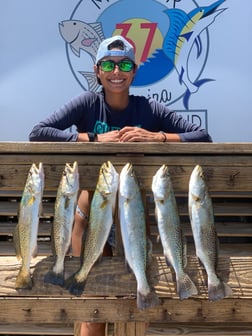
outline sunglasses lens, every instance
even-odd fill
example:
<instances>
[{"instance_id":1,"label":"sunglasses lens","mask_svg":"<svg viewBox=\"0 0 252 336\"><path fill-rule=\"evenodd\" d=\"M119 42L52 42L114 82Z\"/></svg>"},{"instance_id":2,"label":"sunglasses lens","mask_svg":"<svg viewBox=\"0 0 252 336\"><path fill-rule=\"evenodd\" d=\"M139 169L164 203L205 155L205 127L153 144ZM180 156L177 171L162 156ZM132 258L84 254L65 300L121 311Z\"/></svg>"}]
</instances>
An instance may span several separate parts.
<instances>
[{"instance_id":1,"label":"sunglasses lens","mask_svg":"<svg viewBox=\"0 0 252 336\"><path fill-rule=\"evenodd\" d=\"M133 69L134 65L134 64L132 61L124 60L117 63L111 60L104 60L106 61L101 61L99 64L102 70L102 71L106 72L110 72L114 70L116 65L118 65L119 69L124 72L129 72Z\"/></svg>"},{"instance_id":2,"label":"sunglasses lens","mask_svg":"<svg viewBox=\"0 0 252 336\"><path fill-rule=\"evenodd\" d=\"M108 60L109 61L101 61L100 64L102 71L107 72L112 72L110 71L114 70L115 66L115 63L112 61Z\"/></svg>"},{"instance_id":3,"label":"sunglasses lens","mask_svg":"<svg viewBox=\"0 0 252 336\"><path fill-rule=\"evenodd\" d=\"M124 72L128 72L132 70L134 66L133 62L129 61L122 61L118 63L119 69Z\"/></svg>"}]
</instances>

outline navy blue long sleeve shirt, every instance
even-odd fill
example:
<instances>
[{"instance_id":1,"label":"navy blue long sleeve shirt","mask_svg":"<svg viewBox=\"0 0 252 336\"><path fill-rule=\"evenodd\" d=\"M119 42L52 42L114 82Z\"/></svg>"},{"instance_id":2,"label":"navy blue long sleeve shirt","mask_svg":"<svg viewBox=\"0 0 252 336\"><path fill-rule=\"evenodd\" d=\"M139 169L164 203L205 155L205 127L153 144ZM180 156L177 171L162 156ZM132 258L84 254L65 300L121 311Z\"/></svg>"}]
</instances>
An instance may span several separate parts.
<instances>
[{"instance_id":1,"label":"navy blue long sleeve shirt","mask_svg":"<svg viewBox=\"0 0 252 336\"><path fill-rule=\"evenodd\" d=\"M129 95L129 103L126 109L118 111L112 111L105 101L103 93L85 92L74 98L49 117L35 125L29 136L29 141L55 141L59 142L64 141L77 141L78 133L93 132L99 134L114 130L119 130L126 126L136 126L154 132L163 131L167 133L174 133L179 134L182 142L211 142L212 140L207 131L194 124L189 122L175 112L154 100L149 100L142 96ZM76 126L74 130L70 130L72 126Z\"/></svg>"}]
</instances>

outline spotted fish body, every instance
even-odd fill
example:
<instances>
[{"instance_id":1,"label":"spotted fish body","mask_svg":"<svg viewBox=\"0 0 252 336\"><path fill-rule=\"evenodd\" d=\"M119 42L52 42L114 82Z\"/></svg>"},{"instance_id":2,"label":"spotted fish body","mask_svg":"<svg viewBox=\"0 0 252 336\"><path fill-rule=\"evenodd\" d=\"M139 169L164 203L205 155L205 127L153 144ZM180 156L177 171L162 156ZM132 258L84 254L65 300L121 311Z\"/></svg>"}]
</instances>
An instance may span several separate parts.
<instances>
[{"instance_id":1,"label":"spotted fish body","mask_svg":"<svg viewBox=\"0 0 252 336\"><path fill-rule=\"evenodd\" d=\"M97 183L91 203L89 222L85 236L82 259L82 265L78 271L66 281L66 288L69 289L70 293L78 296L81 295L84 289L86 280L91 269L100 256L102 255L104 247L109 235L113 222L118 186L119 176L111 162L107 161L101 166Z\"/></svg>"},{"instance_id":2,"label":"spotted fish body","mask_svg":"<svg viewBox=\"0 0 252 336\"><path fill-rule=\"evenodd\" d=\"M202 167L197 165L192 172L189 183L189 197L188 199L189 213L195 245L197 255L205 269L208 277L208 295L210 301L215 301L231 295L232 291L230 287L220 279L216 273L218 258L218 240L214 222L214 216L212 202L211 198L209 194Z\"/></svg>"},{"instance_id":3,"label":"spotted fish body","mask_svg":"<svg viewBox=\"0 0 252 336\"><path fill-rule=\"evenodd\" d=\"M147 249L146 226L144 208L138 182L132 166L129 162L123 168L120 174L119 189L119 212L121 231L126 261L136 277L137 285L137 305L139 309L144 309L158 305L159 301L157 296L151 289L146 276L147 253Z\"/></svg>"},{"instance_id":4,"label":"spotted fish body","mask_svg":"<svg viewBox=\"0 0 252 336\"><path fill-rule=\"evenodd\" d=\"M176 274L177 291L180 299L185 299L198 293L196 286L185 271L187 258L186 257L186 243L182 233L173 187L168 167L166 165L162 165L155 174L152 181L152 188L155 204L155 211L159 233L163 249L163 252L168 266L172 266Z\"/></svg>"},{"instance_id":5,"label":"spotted fish body","mask_svg":"<svg viewBox=\"0 0 252 336\"><path fill-rule=\"evenodd\" d=\"M53 228L52 233L52 237L54 244L54 253L56 257L56 260L52 269L45 276L44 280L45 282L63 286L64 284L64 263L65 257L69 249L71 241L72 229L77 201L77 199L79 188L79 180L78 163L75 161L72 166L68 163L66 163L61 179L57 192L55 204Z\"/></svg>"},{"instance_id":6,"label":"spotted fish body","mask_svg":"<svg viewBox=\"0 0 252 336\"><path fill-rule=\"evenodd\" d=\"M15 287L18 289L32 289L32 280L30 270L30 264L32 257L35 257L37 252L37 240L39 221L39 216L40 212L44 186L44 175L43 164L40 162L38 167L33 163L29 171L23 193L20 204L19 210L18 223L15 229L14 236L14 242L17 258L22 260L21 268L17 276Z\"/></svg>"}]
</instances>

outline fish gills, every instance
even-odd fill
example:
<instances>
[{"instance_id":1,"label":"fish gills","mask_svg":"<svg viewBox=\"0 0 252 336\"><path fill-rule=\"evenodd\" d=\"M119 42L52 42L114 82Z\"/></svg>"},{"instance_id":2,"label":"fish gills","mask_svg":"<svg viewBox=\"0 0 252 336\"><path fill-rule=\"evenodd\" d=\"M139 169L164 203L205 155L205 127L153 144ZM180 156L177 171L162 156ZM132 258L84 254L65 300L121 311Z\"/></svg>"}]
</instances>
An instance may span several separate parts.
<instances>
[{"instance_id":1,"label":"fish gills","mask_svg":"<svg viewBox=\"0 0 252 336\"><path fill-rule=\"evenodd\" d=\"M187 258L186 253L186 242L182 232L177 206L172 183L168 167L163 164L158 170L154 176L152 182L152 189L154 197L155 207L155 213L160 237L166 262L168 266L172 266L176 274L177 292L180 298L181 299L185 299L198 293L197 288L185 270Z\"/></svg>"},{"instance_id":2,"label":"fish gills","mask_svg":"<svg viewBox=\"0 0 252 336\"><path fill-rule=\"evenodd\" d=\"M107 161L101 165L98 179L90 207L89 223L87 227L83 244L82 264L79 270L69 278L66 281L65 287L73 294L77 296L81 295L84 289L86 280L91 269L100 256L102 255L104 247L109 235L113 223L117 192L118 188L119 176L111 162Z\"/></svg>"},{"instance_id":3,"label":"fish gills","mask_svg":"<svg viewBox=\"0 0 252 336\"><path fill-rule=\"evenodd\" d=\"M201 166L197 165L193 170L189 182L189 190L188 201L189 213L193 235L197 255L205 269L208 277L208 296L210 301L215 301L231 295L232 291L230 287L220 279L216 273L218 258L218 239L214 222L214 216L212 202L208 189L203 170Z\"/></svg>"},{"instance_id":4,"label":"fish gills","mask_svg":"<svg viewBox=\"0 0 252 336\"><path fill-rule=\"evenodd\" d=\"M73 225L79 187L79 180L78 163L75 161L72 166L68 163L66 163L57 192L55 204L54 217L52 236L54 248L54 253L56 257L56 260L52 269L48 272L46 274L44 278L44 282L64 286L64 263L65 257L69 249L71 242L72 229Z\"/></svg>"},{"instance_id":5,"label":"fish gills","mask_svg":"<svg viewBox=\"0 0 252 336\"><path fill-rule=\"evenodd\" d=\"M119 187L119 213L122 239L126 261L136 277L137 285L137 307L140 309L144 309L155 306L159 304L159 300L155 292L150 287L146 275L147 251L146 228L145 216L143 203L139 186L136 176L130 163L127 163L123 168L120 174Z\"/></svg>"},{"instance_id":6,"label":"fish gills","mask_svg":"<svg viewBox=\"0 0 252 336\"><path fill-rule=\"evenodd\" d=\"M14 242L17 258L22 260L22 264L16 279L15 287L18 289L32 289L32 282L30 270L30 264L32 257L35 257L37 253L37 240L39 221L44 185L44 175L43 164L40 162L38 167L33 163L29 171L20 204L19 210L18 223L15 229L14 236Z\"/></svg>"}]
</instances>

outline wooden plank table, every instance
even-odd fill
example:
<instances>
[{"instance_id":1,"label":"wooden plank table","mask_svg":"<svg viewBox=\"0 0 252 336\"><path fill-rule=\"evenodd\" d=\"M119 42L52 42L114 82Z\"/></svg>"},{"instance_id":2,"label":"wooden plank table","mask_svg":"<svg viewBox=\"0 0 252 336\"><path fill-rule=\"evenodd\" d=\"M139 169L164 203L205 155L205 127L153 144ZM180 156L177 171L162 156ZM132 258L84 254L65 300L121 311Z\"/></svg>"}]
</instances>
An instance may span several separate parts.
<instances>
[{"instance_id":1,"label":"wooden plank table","mask_svg":"<svg viewBox=\"0 0 252 336\"><path fill-rule=\"evenodd\" d=\"M236 328L247 331L252 321L252 245L250 240L252 236L251 220L252 214L252 147L250 143L172 143L131 143L119 144L105 143L52 143L0 142L0 237L9 236L8 240L0 242L0 310L0 326L22 325L55 324L67 325L82 321L114 323L114 332L116 336L135 335L140 336L145 334L145 326L147 322L164 324L174 330L180 325L186 330L200 329L207 325L214 332L217 326L225 323L232 324ZM18 206L28 171L32 163L43 162L46 176L45 185L46 202L44 216L48 219L53 219L53 201L65 163L78 161L80 176L80 185L82 189L95 190L100 167L103 162L110 160L118 171L128 162L133 163L142 191L150 194L152 177L162 164L168 164L171 174L176 196L182 199L179 208L181 219L189 215L186 205L189 177L195 165L199 164L203 166L214 205L220 236L233 241L220 243L220 253L218 271L233 289L233 296L216 302L209 302L207 296L207 281L205 272L195 256L193 242L189 243L188 271L200 291L198 296L182 301L177 297L173 270L165 264L160 243L154 243L157 232L155 223L151 223L154 246L153 262L148 275L162 303L157 307L141 311L136 308L136 282L134 276L125 269L121 246L117 246L114 258L106 257L92 269L82 296L76 298L63 288L43 283L43 276L53 263L50 246L46 232L52 224L47 223L41 231L41 246L47 246L32 262L34 285L32 291L14 290L15 280L20 264L14 255L12 243L12 231L17 219ZM79 268L80 259L67 256L65 265L67 275ZM191 237L189 223L186 219L184 225L188 237ZM78 336L77 326L74 334ZM149 211L153 217L153 209Z\"/></svg>"}]
</instances>

